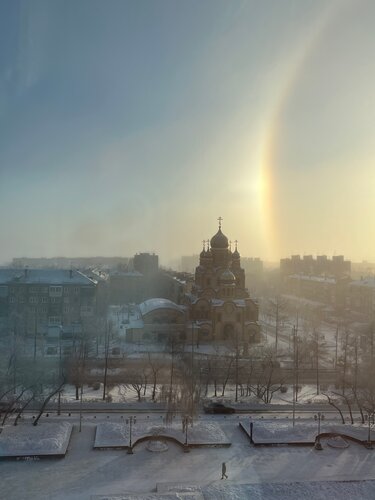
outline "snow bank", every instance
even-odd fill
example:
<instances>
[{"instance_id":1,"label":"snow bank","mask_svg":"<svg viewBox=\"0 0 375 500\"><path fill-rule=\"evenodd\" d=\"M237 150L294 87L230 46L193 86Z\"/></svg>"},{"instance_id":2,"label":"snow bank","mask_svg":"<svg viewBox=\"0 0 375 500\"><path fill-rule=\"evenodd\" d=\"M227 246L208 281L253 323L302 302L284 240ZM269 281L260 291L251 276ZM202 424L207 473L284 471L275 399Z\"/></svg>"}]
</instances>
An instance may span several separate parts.
<instances>
[{"instance_id":1,"label":"snow bank","mask_svg":"<svg viewBox=\"0 0 375 500\"><path fill-rule=\"evenodd\" d=\"M294 428L291 420L284 420L280 419L274 420L262 420L253 420L253 438L256 443L264 443L275 442L279 443L296 442L313 442L318 432L318 424L314 421L296 420ZM320 433L332 433L345 434L361 440L367 440L368 434L368 430L367 426L333 423L325 420L321 422ZM241 421L246 430L249 428L249 421ZM371 439L375 440L375 433L371 430Z\"/></svg>"},{"instance_id":2,"label":"snow bank","mask_svg":"<svg viewBox=\"0 0 375 500\"><path fill-rule=\"evenodd\" d=\"M218 424L211 422L198 422L188 426L188 443L192 445L229 445L230 443L226 435ZM94 447L125 447L129 445L129 424L123 423L115 423L105 422L97 425ZM182 431L182 424L173 423L169 426L153 426L149 424L141 422L132 425L132 441L133 443L138 439L145 436L162 435L173 437L183 443L185 440L185 432Z\"/></svg>"},{"instance_id":3,"label":"snow bank","mask_svg":"<svg viewBox=\"0 0 375 500\"><path fill-rule=\"evenodd\" d=\"M204 488L203 492L205 500L242 500L248 498L254 500L300 500L303 498L312 498L315 500L339 500L346 499L367 500L374 497L375 481L349 481L345 482L327 481L325 482L281 483L247 484L240 485L228 483L222 484L217 483Z\"/></svg>"},{"instance_id":4,"label":"snow bank","mask_svg":"<svg viewBox=\"0 0 375 500\"><path fill-rule=\"evenodd\" d=\"M72 431L72 424L65 422L60 423L45 423L34 426L31 424L21 424L17 426L5 426L0 436L0 457L34 456L37 455L65 455Z\"/></svg>"}]
</instances>

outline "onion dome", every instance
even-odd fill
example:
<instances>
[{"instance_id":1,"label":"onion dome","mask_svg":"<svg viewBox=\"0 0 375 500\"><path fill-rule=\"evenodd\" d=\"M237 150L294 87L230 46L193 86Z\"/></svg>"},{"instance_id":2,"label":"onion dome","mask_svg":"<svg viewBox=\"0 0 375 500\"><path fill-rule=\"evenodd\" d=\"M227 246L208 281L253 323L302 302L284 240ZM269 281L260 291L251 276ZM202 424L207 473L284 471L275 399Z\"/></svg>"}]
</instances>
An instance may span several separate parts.
<instances>
[{"instance_id":1,"label":"onion dome","mask_svg":"<svg viewBox=\"0 0 375 500\"><path fill-rule=\"evenodd\" d=\"M211 248L216 249L227 249L228 247L228 239L222 232L220 227L218 231L211 239L210 244Z\"/></svg>"},{"instance_id":2,"label":"onion dome","mask_svg":"<svg viewBox=\"0 0 375 500\"><path fill-rule=\"evenodd\" d=\"M237 239L235 242L235 250L232 254L232 258L236 259L240 259L240 255L237 248Z\"/></svg>"},{"instance_id":3,"label":"onion dome","mask_svg":"<svg viewBox=\"0 0 375 500\"><path fill-rule=\"evenodd\" d=\"M228 269L227 269L223 271L223 272L220 276L220 281L226 283L234 283L236 280L236 278L234 274Z\"/></svg>"},{"instance_id":4,"label":"onion dome","mask_svg":"<svg viewBox=\"0 0 375 500\"><path fill-rule=\"evenodd\" d=\"M232 253L232 257L235 259L239 259L240 257L240 255L237 249Z\"/></svg>"}]
</instances>

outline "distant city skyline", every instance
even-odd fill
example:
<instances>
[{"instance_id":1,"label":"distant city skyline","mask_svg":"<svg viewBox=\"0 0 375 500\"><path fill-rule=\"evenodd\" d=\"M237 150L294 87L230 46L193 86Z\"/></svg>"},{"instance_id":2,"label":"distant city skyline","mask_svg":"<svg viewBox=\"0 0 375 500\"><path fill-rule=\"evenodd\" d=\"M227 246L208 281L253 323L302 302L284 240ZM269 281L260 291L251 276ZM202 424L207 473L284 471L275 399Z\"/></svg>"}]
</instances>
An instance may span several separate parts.
<instances>
[{"instance_id":1,"label":"distant city skyline","mask_svg":"<svg viewBox=\"0 0 375 500\"><path fill-rule=\"evenodd\" d=\"M292 254L343 255L353 261L375 261L375 225L370 222L375 209L375 101L374 91L375 3L368 0L280 0L252 1L201 0L148 2L83 0L73 2L41 0L4 0L0 6L0 263L7 263L14 257L50 257L131 256L140 251L157 252L163 265L200 251L202 239L211 238L217 230L217 217L223 216L223 232L232 240L238 239L241 255L275 262Z\"/></svg>"}]
</instances>

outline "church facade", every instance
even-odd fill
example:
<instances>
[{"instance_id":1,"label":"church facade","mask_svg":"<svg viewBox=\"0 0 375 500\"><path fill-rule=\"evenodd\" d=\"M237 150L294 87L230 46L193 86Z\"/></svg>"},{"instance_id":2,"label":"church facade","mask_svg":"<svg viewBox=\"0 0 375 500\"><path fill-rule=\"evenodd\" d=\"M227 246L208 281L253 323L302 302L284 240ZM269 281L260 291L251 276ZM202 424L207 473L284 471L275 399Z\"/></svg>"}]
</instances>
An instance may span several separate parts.
<instances>
[{"instance_id":1,"label":"church facade","mask_svg":"<svg viewBox=\"0 0 375 500\"><path fill-rule=\"evenodd\" d=\"M219 218L219 229L210 241L204 241L199 263L195 271L195 282L191 293L186 299L186 304L189 309L190 328L197 341L241 342L243 344L255 343L260 341L260 328L258 322L258 304L250 298L245 285L245 271L241 268L240 255L235 241L235 249L232 253L230 242L221 229L221 218Z\"/></svg>"}]
</instances>

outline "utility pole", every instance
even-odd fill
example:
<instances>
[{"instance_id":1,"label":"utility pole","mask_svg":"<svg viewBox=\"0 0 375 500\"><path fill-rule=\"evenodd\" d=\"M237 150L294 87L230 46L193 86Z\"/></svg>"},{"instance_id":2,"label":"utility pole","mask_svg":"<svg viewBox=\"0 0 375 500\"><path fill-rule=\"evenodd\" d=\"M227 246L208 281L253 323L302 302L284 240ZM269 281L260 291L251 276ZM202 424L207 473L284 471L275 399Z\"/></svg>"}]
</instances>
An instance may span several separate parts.
<instances>
[{"instance_id":1,"label":"utility pole","mask_svg":"<svg viewBox=\"0 0 375 500\"><path fill-rule=\"evenodd\" d=\"M335 338L335 370L337 366L338 356L338 346L339 330L339 326L337 323Z\"/></svg>"},{"instance_id":2,"label":"utility pole","mask_svg":"<svg viewBox=\"0 0 375 500\"><path fill-rule=\"evenodd\" d=\"M295 412L296 408L297 390L297 381L296 383L297 375L297 365L296 352L297 354L296 347L296 326L293 326L293 353L294 353L293 357L294 373L293 394L293 428L295 424Z\"/></svg>"},{"instance_id":3,"label":"utility pole","mask_svg":"<svg viewBox=\"0 0 375 500\"><path fill-rule=\"evenodd\" d=\"M276 312L275 319L276 323L275 328L275 352L277 356L278 344L278 338L279 320L279 301L277 297L276 302Z\"/></svg>"},{"instance_id":4,"label":"utility pole","mask_svg":"<svg viewBox=\"0 0 375 500\"><path fill-rule=\"evenodd\" d=\"M35 309L34 326L34 362L36 361L37 345L37 310L37 306Z\"/></svg>"},{"instance_id":5,"label":"utility pole","mask_svg":"<svg viewBox=\"0 0 375 500\"><path fill-rule=\"evenodd\" d=\"M109 346L109 337L108 324L106 321L105 328L105 344L104 348L105 362L104 376L103 387L103 401L105 401L106 397L107 376L108 366Z\"/></svg>"},{"instance_id":6,"label":"utility pole","mask_svg":"<svg viewBox=\"0 0 375 500\"><path fill-rule=\"evenodd\" d=\"M235 384L235 402L238 402L238 374L239 348L238 331L236 331L236 349L235 368L236 377Z\"/></svg>"}]
</instances>

